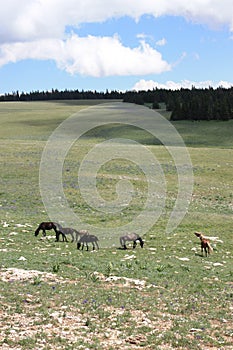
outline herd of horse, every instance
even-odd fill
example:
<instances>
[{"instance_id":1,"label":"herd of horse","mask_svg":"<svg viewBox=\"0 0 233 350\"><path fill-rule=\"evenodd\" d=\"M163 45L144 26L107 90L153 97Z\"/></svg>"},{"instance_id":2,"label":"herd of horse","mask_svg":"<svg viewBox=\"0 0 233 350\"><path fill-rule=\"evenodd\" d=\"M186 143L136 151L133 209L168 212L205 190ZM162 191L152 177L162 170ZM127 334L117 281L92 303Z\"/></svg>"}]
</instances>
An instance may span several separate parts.
<instances>
[{"instance_id":1,"label":"herd of horse","mask_svg":"<svg viewBox=\"0 0 233 350\"><path fill-rule=\"evenodd\" d=\"M88 244L91 243L92 245L92 250L99 249L98 241L99 241L97 236L89 233L87 230L77 230L73 228L67 227L62 227L59 223L53 222L42 222L37 228L35 232L36 237L42 230L44 236L46 236L46 230L54 230L56 235L56 239L57 243L60 239L60 236L62 236L62 242L68 242L67 236L71 236L71 242L77 242L77 248L79 251L81 247L82 251L86 245L86 250L90 250ZM135 249L138 241L142 249L143 248L144 242L138 234L134 233L131 233L120 237L120 244L122 249L127 249L126 242L133 242L133 249ZM201 248L202 256L205 251L206 258L213 250L208 239L204 237L202 233L196 231L195 234L200 239L201 243Z\"/></svg>"},{"instance_id":2,"label":"herd of horse","mask_svg":"<svg viewBox=\"0 0 233 350\"><path fill-rule=\"evenodd\" d=\"M92 250L99 249L98 241L99 241L97 236L89 233L87 230L77 230L73 228L67 227L62 227L59 223L53 222L42 222L37 228L35 232L36 237L42 230L44 236L46 236L46 230L54 230L56 235L56 239L57 243L60 240L60 236L62 236L62 242L68 242L67 236L71 236L71 242L77 242L77 249L84 249L84 246L86 246L86 250L90 250L88 244L91 243L92 245ZM126 242L133 242L133 249L136 248L137 242L138 240L142 249L144 244L142 238L138 234L134 233L129 233L131 234L125 235L120 237L121 248L127 249Z\"/></svg>"}]
</instances>

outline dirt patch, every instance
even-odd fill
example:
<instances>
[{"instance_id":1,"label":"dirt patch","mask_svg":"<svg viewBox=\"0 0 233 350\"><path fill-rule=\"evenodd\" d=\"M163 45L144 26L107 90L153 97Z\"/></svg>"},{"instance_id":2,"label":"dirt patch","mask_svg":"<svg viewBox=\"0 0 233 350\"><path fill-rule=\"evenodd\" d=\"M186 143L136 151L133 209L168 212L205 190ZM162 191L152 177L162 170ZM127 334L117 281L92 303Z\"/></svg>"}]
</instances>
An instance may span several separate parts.
<instances>
[{"instance_id":1,"label":"dirt patch","mask_svg":"<svg viewBox=\"0 0 233 350\"><path fill-rule=\"evenodd\" d=\"M103 305L102 309L95 312L77 307L69 306L59 303L53 303L45 311L40 303L35 303L33 295L27 294L20 313L12 309L12 305L6 299L2 299L0 314L1 321L0 338L0 345L3 350L23 350L28 342L33 342L35 350L74 348L88 350L95 347L97 340L101 345L101 350L135 350L139 349L152 350L151 338L161 339L161 344L156 346L158 350L168 350L173 348L166 341L166 333L172 330L175 322L184 316L172 315L166 312L162 313L158 309L154 312L148 312L137 309L136 304L134 309L128 310L110 305ZM28 270L13 268L0 269L0 280L9 283L13 281L34 281L38 279L50 284L55 282L68 284L78 282L75 280L71 281L58 276L56 274L43 272L35 270ZM140 290L144 293L148 293L147 287L151 287L146 281L116 276L107 277L97 272L92 274L107 286L114 286L122 288L135 288ZM232 329L230 323L223 319L222 321L212 321L211 333L209 336L216 338L224 322L225 329L221 334L225 341L230 342L232 335ZM202 334L202 330L191 328L187 336L190 340ZM201 344L203 350L216 349L213 344L207 345ZM160 304L160 310L166 309ZM178 338L178 333L173 335ZM227 346L223 349L231 349Z\"/></svg>"},{"instance_id":2,"label":"dirt patch","mask_svg":"<svg viewBox=\"0 0 233 350\"><path fill-rule=\"evenodd\" d=\"M47 282L58 282L63 283L65 282L63 278L51 273L42 272L37 270L28 270L16 268L9 268L5 269L1 269L0 272L0 279L5 282L19 281L34 280L37 278Z\"/></svg>"}]
</instances>

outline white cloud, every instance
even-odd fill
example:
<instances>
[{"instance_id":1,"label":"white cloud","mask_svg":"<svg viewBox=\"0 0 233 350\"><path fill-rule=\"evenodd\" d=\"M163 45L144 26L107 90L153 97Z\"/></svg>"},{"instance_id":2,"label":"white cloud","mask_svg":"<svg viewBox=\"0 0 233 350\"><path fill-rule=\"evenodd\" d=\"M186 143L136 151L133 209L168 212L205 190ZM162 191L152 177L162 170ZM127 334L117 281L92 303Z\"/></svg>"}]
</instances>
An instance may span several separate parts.
<instances>
[{"instance_id":1,"label":"white cloud","mask_svg":"<svg viewBox=\"0 0 233 350\"><path fill-rule=\"evenodd\" d=\"M9 44L5 44L1 46L0 62L0 66L10 62L14 62L25 59L55 60L59 68L64 70L71 74L79 74L96 77L116 75L134 75L157 74L171 69L170 65L164 60L159 52L143 41L141 41L139 46L132 49L123 45L117 36L111 37L98 37L90 36L82 38L74 34L65 40L55 39L48 39L33 41L28 43L24 42Z\"/></svg>"},{"instance_id":2,"label":"white cloud","mask_svg":"<svg viewBox=\"0 0 233 350\"><path fill-rule=\"evenodd\" d=\"M146 34L142 33L140 33L136 35L137 38L141 40L145 40L150 39L148 40L153 40L153 36L151 35Z\"/></svg>"},{"instance_id":3,"label":"white cloud","mask_svg":"<svg viewBox=\"0 0 233 350\"><path fill-rule=\"evenodd\" d=\"M165 38L161 38L163 39L157 41L156 44L158 46L162 46L166 45L167 42Z\"/></svg>"},{"instance_id":4,"label":"white cloud","mask_svg":"<svg viewBox=\"0 0 233 350\"><path fill-rule=\"evenodd\" d=\"M232 83L225 81L214 82L209 80L208 81L196 82L187 80L183 80L180 82L168 81L164 83L159 83L155 81L151 80L147 81L143 79L139 81L132 87L132 90L138 91L143 90L145 91L150 90L157 89L155 88L162 89L178 90L181 88L185 88L190 89L194 86L197 88L207 88L211 87L216 88L220 86L224 87L225 88L229 88L233 87L233 83Z\"/></svg>"},{"instance_id":5,"label":"white cloud","mask_svg":"<svg viewBox=\"0 0 233 350\"><path fill-rule=\"evenodd\" d=\"M194 59L196 60L200 60L200 55L199 54L195 52L193 55Z\"/></svg>"},{"instance_id":6,"label":"white cloud","mask_svg":"<svg viewBox=\"0 0 233 350\"><path fill-rule=\"evenodd\" d=\"M83 23L92 22L102 22L111 18L116 18L124 16L130 16L136 20L146 13L156 17L164 15L181 16L193 22L209 24L212 27L222 25L228 26L233 32L233 7L232 0L192 0L191 2L186 0L156 0L158 1L150 0L112 0L114 1L105 0L24 0L7 0L1 8L0 15L0 25L1 29L0 33L0 42L18 41L33 40L41 38L63 38L66 26L78 26Z\"/></svg>"},{"instance_id":7,"label":"white cloud","mask_svg":"<svg viewBox=\"0 0 233 350\"><path fill-rule=\"evenodd\" d=\"M233 9L232 0L192 0L192 2L185 0L112 0L20 0L7 0L1 8L0 15L0 66L9 63L28 58L39 59L50 59L55 60L58 66L72 74L80 73L84 75L95 76L157 74L171 69L170 65L164 60L159 52L142 40L138 47L132 48L124 46L117 37L90 37L82 38L71 34L72 27L78 27L84 23L93 22L103 22L108 19L128 16L137 20L145 14L157 17L163 15L182 16L191 21L215 26L224 25L233 31ZM156 44L163 45L167 42L163 39ZM69 36L66 36L69 27Z\"/></svg>"}]
</instances>

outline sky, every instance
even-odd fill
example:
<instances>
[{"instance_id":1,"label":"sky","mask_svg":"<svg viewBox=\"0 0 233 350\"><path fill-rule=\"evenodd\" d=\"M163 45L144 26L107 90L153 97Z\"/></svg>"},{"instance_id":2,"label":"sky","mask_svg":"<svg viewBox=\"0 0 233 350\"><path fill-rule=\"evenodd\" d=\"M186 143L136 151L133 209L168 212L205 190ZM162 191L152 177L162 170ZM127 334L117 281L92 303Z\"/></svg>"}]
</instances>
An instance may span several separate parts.
<instances>
[{"instance_id":1,"label":"sky","mask_svg":"<svg viewBox=\"0 0 233 350\"><path fill-rule=\"evenodd\" d=\"M177 89L182 88L220 86L229 87L233 86L233 0L84 0L15 0L7 0L0 10L0 93L43 91L54 89L111 91L144 90L159 88Z\"/></svg>"}]
</instances>

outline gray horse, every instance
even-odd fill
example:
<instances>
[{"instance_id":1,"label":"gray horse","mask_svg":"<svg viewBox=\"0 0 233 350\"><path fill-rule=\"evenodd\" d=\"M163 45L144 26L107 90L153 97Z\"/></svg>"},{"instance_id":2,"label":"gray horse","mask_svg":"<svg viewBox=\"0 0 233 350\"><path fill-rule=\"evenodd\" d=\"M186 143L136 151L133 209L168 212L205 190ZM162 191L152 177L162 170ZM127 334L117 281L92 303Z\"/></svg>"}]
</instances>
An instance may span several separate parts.
<instances>
[{"instance_id":1,"label":"gray horse","mask_svg":"<svg viewBox=\"0 0 233 350\"><path fill-rule=\"evenodd\" d=\"M135 233L131 233L120 237L120 242L121 246L125 249L127 249L126 244L127 241L133 241L133 249L135 249L137 244L137 242L138 240L142 249L144 244L144 243L142 239L138 234Z\"/></svg>"},{"instance_id":2,"label":"gray horse","mask_svg":"<svg viewBox=\"0 0 233 350\"><path fill-rule=\"evenodd\" d=\"M81 237L78 242L77 245L77 249L80 249L82 244L82 251L84 248L84 244L86 245L86 249L87 251L89 250L88 243L92 243L93 249L94 251L96 247L98 249L99 249L98 240L97 236L88 234L86 234L82 236Z\"/></svg>"}]
</instances>

